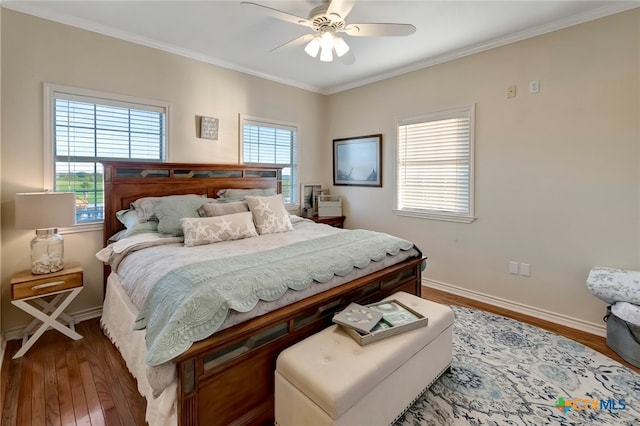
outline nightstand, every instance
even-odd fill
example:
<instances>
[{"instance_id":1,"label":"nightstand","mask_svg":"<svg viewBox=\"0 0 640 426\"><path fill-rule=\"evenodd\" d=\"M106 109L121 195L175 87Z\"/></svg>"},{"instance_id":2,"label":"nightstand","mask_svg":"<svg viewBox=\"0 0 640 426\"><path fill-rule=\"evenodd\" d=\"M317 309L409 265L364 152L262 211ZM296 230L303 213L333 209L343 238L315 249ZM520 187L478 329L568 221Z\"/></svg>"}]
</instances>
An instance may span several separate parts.
<instances>
[{"instance_id":1,"label":"nightstand","mask_svg":"<svg viewBox=\"0 0 640 426\"><path fill-rule=\"evenodd\" d=\"M344 220L345 220L345 216L323 217L314 216L310 219L317 223L321 223L330 225L331 226L339 228L343 228Z\"/></svg>"},{"instance_id":2,"label":"nightstand","mask_svg":"<svg viewBox=\"0 0 640 426\"><path fill-rule=\"evenodd\" d=\"M34 275L29 271L25 271L14 274L11 280L11 303L35 318L25 329L22 346L13 358L22 357L48 328L54 328L75 341L83 337L76 332L73 319L63 312L81 291L83 287L83 268L77 263L68 263L63 270L54 273L38 275ZM41 323L38 330L32 331ZM58 321L58 317L67 324Z\"/></svg>"}]
</instances>

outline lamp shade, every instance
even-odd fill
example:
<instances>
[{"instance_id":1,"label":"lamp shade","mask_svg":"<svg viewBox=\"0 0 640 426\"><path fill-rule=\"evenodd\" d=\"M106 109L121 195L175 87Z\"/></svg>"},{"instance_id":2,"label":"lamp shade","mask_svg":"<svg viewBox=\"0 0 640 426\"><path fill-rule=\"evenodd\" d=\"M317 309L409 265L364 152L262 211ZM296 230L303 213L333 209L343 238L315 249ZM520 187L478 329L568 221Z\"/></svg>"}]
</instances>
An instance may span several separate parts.
<instances>
[{"instance_id":1,"label":"lamp shade","mask_svg":"<svg viewBox=\"0 0 640 426\"><path fill-rule=\"evenodd\" d=\"M338 56L341 57L349 51L350 49L347 43L342 38L338 37L337 37L335 41L334 48Z\"/></svg>"},{"instance_id":2,"label":"lamp shade","mask_svg":"<svg viewBox=\"0 0 640 426\"><path fill-rule=\"evenodd\" d=\"M75 224L75 206L76 194L73 192L36 192L34 193L17 193L15 197L15 227L21 229L37 229L54 228L66 226L70 226Z\"/></svg>"},{"instance_id":3,"label":"lamp shade","mask_svg":"<svg viewBox=\"0 0 640 426\"><path fill-rule=\"evenodd\" d=\"M316 57L320 49L320 43L317 38L318 37L314 37L307 45L305 48L305 52L312 57Z\"/></svg>"},{"instance_id":4,"label":"lamp shade","mask_svg":"<svg viewBox=\"0 0 640 426\"><path fill-rule=\"evenodd\" d=\"M325 62L331 62L333 59L332 49L330 48L324 48L324 46L321 50L320 57L320 61Z\"/></svg>"}]
</instances>

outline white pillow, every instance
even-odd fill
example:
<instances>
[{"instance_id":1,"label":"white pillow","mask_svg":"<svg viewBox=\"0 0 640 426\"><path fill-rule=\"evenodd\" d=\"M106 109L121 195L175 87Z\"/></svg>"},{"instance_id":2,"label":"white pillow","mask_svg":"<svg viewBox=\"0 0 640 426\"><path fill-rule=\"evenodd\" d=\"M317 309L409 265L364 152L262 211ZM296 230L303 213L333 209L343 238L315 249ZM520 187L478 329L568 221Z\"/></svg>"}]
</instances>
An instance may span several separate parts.
<instances>
[{"instance_id":1,"label":"white pillow","mask_svg":"<svg viewBox=\"0 0 640 426\"><path fill-rule=\"evenodd\" d=\"M258 236L252 218L251 212L244 212L233 214L220 216L201 218L181 218L180 220L184 234L184 242L185 246L193 246L246 238Z\"/></svg>"},{"instance_id":2,"label":"white pillow","mask_svg":"<svg viewBox=\"0 0 640 426\"><path fill-rule=\"evenodd\" d=\"M253 219L255 223L258 232L260 235L292 231L293 227L290 220L289 215L282 201L282 194L278 194L274 196L264 197L246 196L245 198L253 215Z\"/></svg>"},{"instance_id":3,"label":"white pillow","mask_svg":"<svg viewBox=\"0 0 640 426\"><path fill-rule=\"evenodd\" d=\"M151 220L144 222L140 221L137 212L132 209L127 210L121 210L116 213L117 218L126 228L120 237L121 238L126 237L140 233L149 232L158 232L158 222Z\"/></svg>"}]
</instances>

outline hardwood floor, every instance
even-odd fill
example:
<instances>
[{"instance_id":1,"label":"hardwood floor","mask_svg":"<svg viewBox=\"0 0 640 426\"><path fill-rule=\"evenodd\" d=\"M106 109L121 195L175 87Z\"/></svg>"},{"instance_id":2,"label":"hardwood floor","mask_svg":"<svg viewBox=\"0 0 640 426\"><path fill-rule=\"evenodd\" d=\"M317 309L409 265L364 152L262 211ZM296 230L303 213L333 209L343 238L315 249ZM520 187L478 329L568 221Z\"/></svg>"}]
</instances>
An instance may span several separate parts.
<instances>
[{"instance_id":1,"label":"hardwood floor","mask_svg":"<svg viewBox=\"0 0 640 426\"><path fill-rule=\"evenodd\" d=\"M423 292L422 297L440 303L468 307L494 313L503 316L515 319L547 330L571 339L591 348L611 358L624 365L635 372L640 373L640 368L634 366L628 363L607 346L605 337L598 336L585 332L562 326L558 324L546 321L481 302L454 295L453 294L431 288L423 287Z\"/></svg>"},{"instance_id":2,"label":"hardwood floor","mask_svg":"<svg viewBox=\"0 0 640 426\"><path fill-rule=\"evenodd\" d=\"M144 425L145 400L137 393L136 383L116 349L102 333L97 319L77 324L76 329L84 338L74 342L54 330L47 331L24 357L17 360L10 359L18 351L21 341L8 341L4 359L0 386L4 394L0 424L4 426L50 425L70 426L74 425L137 426ZM627 363L606 346L605 338L579 331L429 288L423 288L423 297L441 303L475 308L520 320L573 339L610 357L639 373L640 369Z\"/></svg>"},{"instance_id":3,"label":"hardwood floor","mask_svg":"<svg viewBox=\"0 0 640 426\"><path fill-rule=\"evenodd\" d=\"M4 426L51 425L61 426L78 425L133 426L144 425L145 400L138 393L135 381L128 371L117 350L102 333L97 319L77 324L76 329L84 338L74 342L54 330L47 331L21 359L11 360L21 345L21 340L8 341L2 372L6 379L3 408L0 424Z\"/></svg>"}]
</instances>

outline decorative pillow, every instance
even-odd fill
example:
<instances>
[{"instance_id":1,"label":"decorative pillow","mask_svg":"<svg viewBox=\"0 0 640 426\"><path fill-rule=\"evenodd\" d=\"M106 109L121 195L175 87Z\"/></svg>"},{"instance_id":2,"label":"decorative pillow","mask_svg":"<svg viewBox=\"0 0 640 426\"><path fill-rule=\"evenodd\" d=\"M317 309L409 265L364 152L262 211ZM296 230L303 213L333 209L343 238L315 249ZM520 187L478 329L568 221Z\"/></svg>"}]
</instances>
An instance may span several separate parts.
<instances>
[{"instance_id":1,"label":"decorative pillow","mask_svg":"<svg viewBox=\"0 0 640 426\"><path fill-rule=\"evenodd\" d=\"M214 243L224 241L235 240L258 236L253 221L251 212L245 212L220 216L200 218L183 218L180 220L184 235L184 242L185 246L193 246Z\"/></svg>"},{"instance_id":2,"label":"decorative pillow","mask_svg":"<svg viewBox=\"0 0 640 426\"><path fill-rule=\"evenodd\" d=\"M293 230L289 215L282 201L282 193L277 195L268 197L261 197L247 196L246 199L254 219L258 233L262 235L267 234L284 232Z\"/></svg>"},{"instance_id":3,"label":"decorative pillow","mask_svg":"<svg viewBox=\"0 0 640 426\"><path fill-rule=\"evenodd\" d=\"M229 189L225 189L218 191L216 195L220 198L225 199L244 200L246 196L269 196L276 195L276 191L274 188L258 189L238 189L233 188Z\"/></svg>"},{"instance_id":4,"label":"decorative pillow","mask_svg":"<svg viewBox=\"0 0 640 426\"><path fill-rule=\"evenodd\" d=\"M246 201L233 201L228 203L210 202L202 205L198 210L198 214L202 217L208 217L219 216L237 213L246 212L250 211L248 205Z\"/></svg>"},{"instance_id":5,"label":"decorative pillow","mask_svg":"<svg viewBox=\"0 0 640 426\"><path fill-rule=\"evenodd\" d=\"M157 220L155 213L155 209L157 202L161 199L174 198L203 198L203 195L193 194L186 194L184 195L174 195L162 197L145 197L138 199L132 203L131 202L131 207L135 209L141 222L145 222L151 220Z\"/></svg>"},{"instance_id":6,"label":"decorative pillow","mask_svg":"<svg viewBox=\"0 0 640 426\"><path fill-rule=\"evenodd\" d=\"M141 222L136 211L132 209L121 210L116 213L117 219L127 228L120 234L120 238L127 237L136 234L146 232L157 232L158 228L158 222L153 220L149 221Z\"/></svg>"},{"instance_id":7,"label":"decorative pillow","mask_svg":"<svg viewBox=\"0 0 640 426\"><path fill-rule=\"evenodd\" d=\"M154 211L159 221L158 226L158 231L163 234L169 236L179 236L184 235L180 221L181 218L195 218L199 217L198 210L204 203L211 201L210 199L199 197L184 198L174 197L163 197L153 202L158 204L156 204Z\"/></svg>"},{"instance_id":8,"label":"decorative pillow","mask_svg":"<svg viewBox=\"0 0 640 426\"><path fill-rule=\"evenodd\" d=\"M124 238L126 238L125 234L127 230L126 229L122 229L124 230L119 231L108 238L107 243L108 244L110 244L118 241Z\"/></svg>"}]
</instances>

